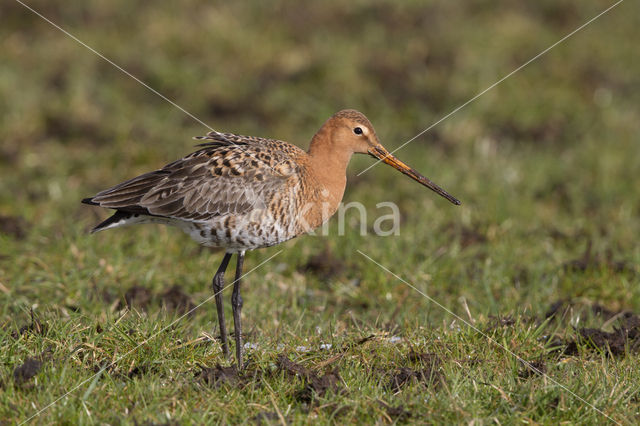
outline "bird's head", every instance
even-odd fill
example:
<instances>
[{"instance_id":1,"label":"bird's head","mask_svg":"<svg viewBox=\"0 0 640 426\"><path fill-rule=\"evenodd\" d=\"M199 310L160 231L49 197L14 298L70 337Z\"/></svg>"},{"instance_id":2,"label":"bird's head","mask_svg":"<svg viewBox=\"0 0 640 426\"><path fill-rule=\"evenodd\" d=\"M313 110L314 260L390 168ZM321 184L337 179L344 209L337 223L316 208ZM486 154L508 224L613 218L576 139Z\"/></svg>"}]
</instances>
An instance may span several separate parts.
<instances>
[{"instance_id":1,"label":"bird's head","mask_svg":"<svg viewBox=\"0 0 640 426\"><path fill-rule=\"evenodd\" d=\"M370 155L382 162L391 166L442 196L454 204L459 205L459 201L430 180L391 154L380 142L370 121L361 112L349 109L340 111L332 116L323 127L324 131L329 133L325 140L332 145L333 150L346 151L350 154L357 153Z\"/></svg>"}]
</instances>

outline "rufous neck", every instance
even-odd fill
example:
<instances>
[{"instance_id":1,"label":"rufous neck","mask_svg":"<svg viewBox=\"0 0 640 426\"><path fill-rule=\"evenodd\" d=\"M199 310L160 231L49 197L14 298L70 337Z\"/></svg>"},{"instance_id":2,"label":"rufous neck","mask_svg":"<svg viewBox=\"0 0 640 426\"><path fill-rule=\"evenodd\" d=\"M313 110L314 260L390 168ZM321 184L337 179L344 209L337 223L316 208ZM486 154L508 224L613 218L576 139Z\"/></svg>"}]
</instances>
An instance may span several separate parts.
<instances>
[{"instance_id":1,"label":"rufous neck","mask_svg":"<svg viewBox=\"0 0 640 426\"><path fill-rule=\"evenodd\" d=\"M342 172L346 172L346 168L350 160L353 153L352 151L347 149L331 137L331 129L325 125L313 137L309 147L308 154L313 158L320 162L324 163L328 167L340 167Z\"/></svg>"},{"instance_id":2,"label":"rufous neck","mask_svg":"<svg viewBox=\"0 0 640 426\"><path fill-rule=\"evenodd\" d=\"M318 181L325 189L329 191L332 198L336 198L338 203L341 201L344 191L346 183L346 169L353 153L344 149L340 149L338 141L331 140L328 130L323 128L312 139L308 152L310 164Z\"/></svg>"}]
</instances>

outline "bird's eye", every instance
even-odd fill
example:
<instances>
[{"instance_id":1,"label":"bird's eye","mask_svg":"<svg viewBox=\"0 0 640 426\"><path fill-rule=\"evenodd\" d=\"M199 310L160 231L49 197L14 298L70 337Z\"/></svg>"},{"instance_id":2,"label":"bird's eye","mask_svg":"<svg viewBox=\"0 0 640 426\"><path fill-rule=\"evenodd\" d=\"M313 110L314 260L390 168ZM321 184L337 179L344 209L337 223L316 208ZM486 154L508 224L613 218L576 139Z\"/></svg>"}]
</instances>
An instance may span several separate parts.
<instances>
[{"instance_id":1,"label":"bird's eye","mask_svg":"<svg viewBox=\"0 0 640 426\"><path fill-rule=\"evenodd\" d=\"M353 130L353 131L356 135L360 135L363 134L363 131L361 127L355 127Z\"/></svg>"}]
</instances>

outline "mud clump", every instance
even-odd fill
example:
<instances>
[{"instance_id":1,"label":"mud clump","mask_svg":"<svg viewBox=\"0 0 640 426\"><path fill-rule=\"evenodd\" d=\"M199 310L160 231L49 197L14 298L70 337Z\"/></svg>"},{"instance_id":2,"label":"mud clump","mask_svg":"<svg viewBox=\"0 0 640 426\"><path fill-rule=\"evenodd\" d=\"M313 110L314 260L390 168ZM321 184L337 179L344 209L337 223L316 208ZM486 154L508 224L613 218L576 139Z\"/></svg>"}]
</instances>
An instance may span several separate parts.
<instances>
[{"instance_id":1,"label":"mud clump","mask_svg":"<svg viewBox=\"0 0 640 426\"><path fill-rule=\"evenodd\" d=\"M405 421L411 417L412 413L405 409L403 405L392 406L384 402L385 401L377 400L378 404L384 409L388 417L394 422L400 422Z\"/></svg>"},{"instance_id":2,"label":"mud clump","mask_svg":"<svg viewBox=\"0 0 640 426\"><path fill-rule=\"evenodd\" d=\"M269 412L265 411L257 414L251 419L251 422L258 425L265 425L276 424L280 422L280 416L275 412Z\"/></svg>"},{"instance_id":3,"label":"mud clump","mask_svg":"<svg viewBox=\"0 0 640 426\"><path fill-rule=\"evenodd\" d=\"M541 375L545 375L547 371L546 363L541 359L536 361L522 362L521 360L522 367L518 372L518 377L522 379L527 379L532 377Z\"/></svg>"},{"instance_id":4,"label":"mud clump","mask_svg":"<svg viewBox=\"0 0 640 426\"><path fill-rule=\"evenodd\" d=\"M130 309L140 309L146 311L151 301L152 297L152 292L147 288L141 286L135 285L126 291L124 295L124 303L120 302L118 305L118 309L124 308L125 306Z\"/></svg>"},{"instance_id":5,"label":"mud clump","mask_svg":"<svg viewBox=\"0 0 640 426\"><path fill-rule=\"evenodd\" d=\"M412 350L407 356L408 360L413 363L419 363L427 366L430 368L434 368L439 367L441 361L439 357L434 353L424 353L416 352Z\"/></svg>"},{"instance_id":6,"label":"mud clump","mask_svg":"<svg viewBox=\"0 0 640 426\"><path fill-rule=\"evenodd\" d=\"M284 354L280 354L277 358L277 362L278 368L286 373L291 377L299 377L305 381L303 388L296 392L296 399L301 402L310 403L317 397L321 397L330 392L338 392L340 388L339 384L341 380L339 375L337 369L327 371L322 377L313 371L299 364L292 361Z\"/></svg>"},{"instance_id":7,"label":"mud clump","mask_svg":"<svg viewBox=\"0 0 640 426\"><path fill-rule=\"evenodd\" d=\"M206 384L217 388L223 385L238 386L242 385L242 381L235 366L223 367L218 363L216 366L212 368L200 366L200 370L196 375L197 378Z\"/></svg>"},{"instance_id":8,"label":"mud clump","mask_svg":"<svg viewBox=\"0 0 640 426\"><path fill-rule=\"evenodd\" d=\"M551 305L545 314L546 319L566 320L568 315L570 315L572 311L576 311L584 316L588 315L608 321L615 317L626 321L636 316L634 313L628 310L618 311L611 310L598 303L593 304L587 307L578 305L571 302L571 300L565 299L561 299L551 304Z\"/></svg>"},{"instance_id":9,"label":"mud clump","mask_svg":"<svg viewBox=\"0 0 640 426\"><path fill-rule=\"evenodd\" d=\"M0 215L0 234L8 235L18 240L23 240L27 235L28 224L22 217L16 216L10 216Z\"/></svg>"},{"instance_id":10,"label":"mud clump","mask_svg":"<svg viewBox=\"0 0 640 426\"><path fill-rule=\"evenodd\" d=\"M625 326L615 328L613 332L607 332L599 329L591 328L585 328L577 329L577 338L565 340L565 346L563 353L567 355L575 355L579 354L579 347L584 347L590 349L601 350L614 356L625 355L628 350L633 353L640 351L640 320L635 325L629 328ZM638 316L634 318L638 321Z\"/></svg>"},{"instance_id":11,"label":"mud clump","mask_svg":"<svg viewBox=\"0 0 640 426\"><path fill-rule=\"evenodd\" d=\"M393 371L384 386L385 388L393 393L399 392L407 385L414 382L422 383L428 386L437 384L441 378L441 373L431 369L412 369L407 367L403 367L394 371Z\"/></svg>"},{"instance_id":12,"label":"mud clump","mask_svg":"<svg viewBox=\"0 0 640 426\"><path fill-rule=\"evenodd\" d=\"M485 229L479 224L475 224L472 226L460 226L453 223L449 223L441 228L441 232L449 236L450 241L458 240L462 251L476 245L483 245L487 244L488 240Z\"/></svg>"},{"instance_id":13,"label":"mud clump","mask_svg":"<svg viewBox=\"0 0 640 426\"><path fill-rule=\"evenodd\" d=\"M479 230L468 227L463 226L460 231L460 240L461 248L465 249L474 245L481 244L486 244L488 240L484 233L479 232Z\"/></svg>"},{"instance_id":14,"label":"mud clump","mask_svg":"<svg viewBox=\"0 0 640 426\"><path fill-rule=\"evenodd\" d=\"M322 280L327 281L335 277L343 274L346 269L346 265L343 260L335 256L327 245L321 253L320 253L311 257L306 263L297 269L301 272L310 272L314 274Z\"/></svg>"},{"instance_id":15,"label":"mud clump","mask_svg":"<svg viewBox=\"0 0 640 426\"><path fill-rule=\"evenodd\" d=\"M46 329L45 325L41 323L41 322L35 314L32 309L30 313L31 317L31 323L27 325L22 326L19 330L15 330L11 332L11 336L13 339L17 339L21 336L28 334L41 335L45 333Z\"/></svg>"},{"instance_id":16,"label":"mud clump","mask_svg":"<svg viewBox=\"0 0 640 426\"><path fill-rule=\"evenodd\" d=\"M603 351L612 356L625 355L627 351L635 353L640 351L640 316L628 311L612 311L599 304L594 304L586 308L575 307L568 301L562 300L554 303L546 314L546 317L561 320L566 320L570 312L575 309L582 314L590 314L607 322L612 322L618 325L610 332L597 328L579 328L575 329L576 336L568 338L554 338L551 342L551 346L564 355L580 355L581 349Z\"/></svg>"},{"instance_id":17,"label":"mud clump","mask_svg":"<svg viewBox=\"0 0 640 426\"><path fill-rule=\"evenodd\" d=\"M499 316L489 315L489 321L485 331L487 333L497 329L499 329L507 327L511 327L516 324L516 320L510 315L503 316Z\"/></svg>"},{"instance_id":18,"label":"mud clump","mask_svg":"<svg viewBox=\"0 0 640 426\"><path fill-rule=\"evenodd\" d=\"M613 254L610 250L602 254L592 254L592 242L588 241L586 249L583 255L579 258L562 263L562 269L566 271L579 272L584 272L592 270L600 270L605 269L614 273L636 275L637 271L633 265L627 262L613 259Z\"/></svg>"},{"instance_id":19,"label":"mud clump","mask_svg":"<svg viewBox=\"0 0 640 426\"><path fill-rule=\"evenodd\" d=\"M188 313L189 315L193 315L193 311L196 306L189 295L184 292L179 286L175 285L171 287L161 295L161 303L168 310L174 311L181 315Z\"/></svg>"},{"instance_id":20,"label":"mud clump","mask_svg":"<svg viewBox=\"0 0 640 426\"><path fill-rule=\"evenodd\" d=\"M550 307L545 314L545 318L547 319L551 318L556 319L564 319L569 312L571 308L569 301L565 300L559 300L553 303L552 303Z\"/></svg>"},{"instance_id":21,"label":"mud clump","mask_svg":"<svg viewBox=\"0 0 640 426\"><path fill-rule=\"evenodd\" d=\"M416 364L417 368L404 367L387 370L383 375L384 387L394 393L401 391L407 385L411 383L421 383L427 386L438 386L444 379L444 375L440 372L441 360L437 355L432 353L419 353L412 350L407 356L407 360L411 363Z\"/></svg>"},{"instance_id":22,"label":"mud clump","mask_svg":"<svg viewBox=\"0 0 640 426\"><path fill-rule=\"evenodd\" d=\"M189 295L182 290L180 286L174 285L168 288L161 294L156 294L150 289L142 286L134 285L125 292L123 299L117 304L117 309L123 309L125 306L130 309L138 309L146 312L152 304L159 304L168 310L173 311L181 315L188 313L191 315L196 306Z\"/></svg>"},{"instance_id":23,"label":"mud clump","mask_svg":"<svg viewBox=\"0 0 640 426\"><path fill-rule=\"evenodd\" d=\"M16 384L21 386L38 374L42 367L43 362L34 358L27 358L22 365L16 367L13 371L13 377Z\"/></svg>"},{"instance_id":24,"label":"mud clump","mask_svg":"<svg viewBox=\"0 0 640 426\"><path fill-rule=\"evenodd\" d=\"M338 392L340 379L337 370L333 370L321 376L311 376L311 381L306 384L301 390L296 393L296 399L302 402L311 402L315 396L323 397L327 392Z\"/></svg>"},{"instance_id":25,"label":"mud clump","mask_svg":"<svg viewBox=\"0 0 640 426\"><path fill-rule=\"evenodd\" d=\"M146 365L137 365L130 369L127 373L127 377L130 379L143 376L148 373L149 369Z\"/></svg>"}]
</instances>

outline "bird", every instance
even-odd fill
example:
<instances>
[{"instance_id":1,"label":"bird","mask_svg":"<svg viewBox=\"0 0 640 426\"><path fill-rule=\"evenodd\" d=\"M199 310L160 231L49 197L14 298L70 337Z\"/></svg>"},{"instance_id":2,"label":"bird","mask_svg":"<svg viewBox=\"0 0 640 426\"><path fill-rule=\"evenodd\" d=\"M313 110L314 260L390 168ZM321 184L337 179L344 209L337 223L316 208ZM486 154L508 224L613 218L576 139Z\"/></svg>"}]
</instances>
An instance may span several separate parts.
<instances>
[{"instance_id":1,"label":"bird","mask_svg":"<svg viewBox=\"0 0 640 426\"><path fill-rule=\"evenodd\" d=\"M91 233L134 224L163 224L180 228L194 240L204 246L224 249L225 254L212 280L223 356L228 360L230 356L222 295L225 273L233 254L237 256L231 301L234 324L235 352L238 370L243 367L243 356L241 314L243 300L240 293L243 264L247 251L276 245L311 231L326 222L338 209L345 191L347 166L353 154L367 154L403 173L456 205L461 205L460 201L390 153L380 142L370 121L359 111L347 108L332 115L320 128L311 140L307 151L281 140L212 131L205 135L193 138L201 141L194 152L161 168L135 177L82 200L86 204L116 210L111 216L93 228Z\"/></svg>"}]
</instances>

